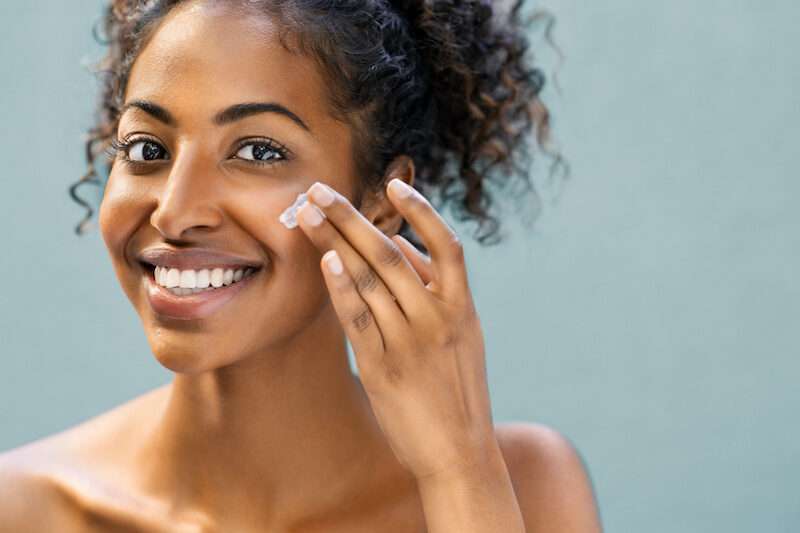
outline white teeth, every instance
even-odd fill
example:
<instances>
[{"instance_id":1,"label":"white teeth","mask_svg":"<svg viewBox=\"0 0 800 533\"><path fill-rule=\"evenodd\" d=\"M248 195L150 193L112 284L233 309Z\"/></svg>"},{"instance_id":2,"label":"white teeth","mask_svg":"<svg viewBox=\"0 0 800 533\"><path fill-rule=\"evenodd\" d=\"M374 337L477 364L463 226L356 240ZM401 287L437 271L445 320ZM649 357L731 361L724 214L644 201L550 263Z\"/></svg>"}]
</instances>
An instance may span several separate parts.
<instances>
[{"instance_id":1,"label":"white teeth","mask_svg":"<svg viewBox=\"0 0 800 533\"><path fill-rule=\"evenodd\" d=\"M203 269L198 272L196 282L196 288L207 288L210 283L210 273L208 269Z\"/></svg>"},{"instance_id":2,"label":"white teeth","mask_svg":"<svg viewBox=\"0 0 800 533\"><path fill-rule=\"evenodd\" d=\"M157 284L169 289L175 294L180 295L190 294L230 285L241 280L254 272L255 268L237 269L224 269L220 268L197 270L182 270L175 268L156 266L154 272L154 277Z\"/></svg>"},{"instance_id":3,"label":"white teeth","mask_svg":"<svg viewBox=\"0 0 800 533\"><path fill-rule=\"evenodd\" d=\"M174 294L182 296L188 294L192 292L192 289L190 289L177 287L175 288L169 288L170 292L174 293Z\"/></svg>"},{"instance_id":4,"label":"white teeth","mask_svg":"<svg viewBox=\"0 0 800 533\"><path fill-rule=\"evenodd\" d=\"M197 275L194 270L181 270L180 273L180 288L195 288L196 284L196 279Z\"/></svg>"},{"instance_id":5,"label":"white teeth","mask_svg":"<svg viewBox=\"0 0 800 533\"><path fill-rule=\"evenodd\" d=\"M180 270L173 268L168 270L166 280L165 287L172 288L180 286Z\"/></svg>"},{"instance_id":6,"label":"white teeth","mask_svg":"<svg viewBox=\"0 0 800 533\"><path fill-rule=\"evenodd\" d=\"M218 288L223 285L223 270L220 268L216 268L211 271L210 282L213 287Z\"/></svg>"}]
</instances>

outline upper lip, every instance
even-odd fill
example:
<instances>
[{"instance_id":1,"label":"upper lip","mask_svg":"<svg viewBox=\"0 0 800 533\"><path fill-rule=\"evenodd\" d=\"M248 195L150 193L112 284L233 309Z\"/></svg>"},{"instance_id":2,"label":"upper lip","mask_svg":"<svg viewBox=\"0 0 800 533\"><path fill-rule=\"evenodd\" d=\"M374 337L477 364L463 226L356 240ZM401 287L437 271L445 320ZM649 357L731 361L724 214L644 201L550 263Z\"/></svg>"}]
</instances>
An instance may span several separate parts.
<instances>
[{"instance_id":1,"label":"upper lip","mask_svg":"<svg viewBox=\"0 0 800 533\"><path fill-rule=\"evenodd\" d=\"M195 270L219 268L259 268L264 264L259 261L209 249L196 248L180 250L162 247L155 247L142 250L136 257L140 261L151 265L186 270Z\"/></svg>"}]
</instances>

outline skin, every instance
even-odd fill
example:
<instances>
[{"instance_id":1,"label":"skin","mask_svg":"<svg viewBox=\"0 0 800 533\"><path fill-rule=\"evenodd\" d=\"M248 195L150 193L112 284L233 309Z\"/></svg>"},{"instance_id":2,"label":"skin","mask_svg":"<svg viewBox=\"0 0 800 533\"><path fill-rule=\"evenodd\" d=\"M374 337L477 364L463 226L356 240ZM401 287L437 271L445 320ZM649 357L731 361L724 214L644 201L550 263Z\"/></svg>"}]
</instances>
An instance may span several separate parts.
<instances>
[{"instance_id":1,"label":"skin","mask_svg":"<svg viewBox=\"0 0 800 533\"><path fill-rule=\"evenodd\" d=\"M461 245L453 232L420 194L402 199L389 188L358 210L351 203L356 189L350 127L331 116L324 79L312 59L290 53L278 42L272 20L262 17L244 17L224 5L196 1L180 6L166 17L134 63L124 101L153 101L170 112L176 124L170 127L136 106L122 114L117 137L142 136L163 146L169 158L132 166L115 161L99 213L100 229L120 284L136 311L156 360L175 373L174 381L71 429L0 456L0 530L58 531L290 531L294 532L601 531L589 478L574 447L556 431L535 423L493 424L486 380L483 338L469 288ZM208 318L184 322L155 314L147 301L143 268L134 257L139 250L162 243L179 247L203 246L254 259L266 265L247 289ZM220 127L210 119L227 106L245 102L278 102L302 119L308 130L278 112L260 113ZM301 192L318 192L318 183L328 185L336 200L328 207L315 198L301 210L299 229L286 229L277 219ZM237 151L241 140L272 138L289 149L288 159L257 167L249 150ZM406 217L432 252L425 256L395 234ZM413 184L414 163L399 155L384 177ZM350 373L345 342L350 338L362 378ZM345 269L338 276L326 267L330 249L337 252ZM315 227L303 216L319 208L325 218Z\"/></svg>"}]
</instances>

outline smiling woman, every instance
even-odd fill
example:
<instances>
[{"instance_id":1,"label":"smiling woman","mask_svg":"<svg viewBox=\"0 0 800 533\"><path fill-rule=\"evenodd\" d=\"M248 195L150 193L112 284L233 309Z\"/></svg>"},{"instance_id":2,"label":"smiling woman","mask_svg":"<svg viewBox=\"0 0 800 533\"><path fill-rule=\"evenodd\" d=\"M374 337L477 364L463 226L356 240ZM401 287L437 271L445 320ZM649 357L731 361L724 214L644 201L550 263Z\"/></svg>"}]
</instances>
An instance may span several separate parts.
<instances>
[{"instance_id":1,"label":"smiling woman","mask_svg":"<svg viewBox=\"0 0 800 533\"><path fill-rule=\"evenodd\" d=\"M525 138L535 127L540 143L547 138L548 114L538 97L544 77L527 63L518 3L506 14L486 1L142 1L126 0L109 4L104 21L110 46L98 122L87 144L90 170L70 192L93 213L76 193L78 184L97 182L94 159L106 152L110 166L97 219L118 280L137 313L155 358L175 374L174 381L67 431L0 455L0 531L326 531L468 532L600 531L591 484L577 452L563 436L535 422L494 426L486 379L483 336L470 291L461 240L429 201L434 191L458 201L465 212L492 226L484 180L496 175L524 180ZM360 376L350 373L346 341L351 341ZM296 207L296 224L282 224L289 206Z\"/></svg>"}]
</instances>

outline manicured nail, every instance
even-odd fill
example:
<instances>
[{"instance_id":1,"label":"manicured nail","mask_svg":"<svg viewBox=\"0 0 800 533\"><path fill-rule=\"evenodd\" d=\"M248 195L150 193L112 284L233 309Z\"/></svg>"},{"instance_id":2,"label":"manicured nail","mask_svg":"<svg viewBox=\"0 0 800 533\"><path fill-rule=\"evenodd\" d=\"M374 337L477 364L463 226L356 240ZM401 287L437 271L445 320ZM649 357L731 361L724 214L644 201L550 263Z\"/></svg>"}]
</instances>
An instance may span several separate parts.
<instances>
[{"instance_id":1,"label":"manicured nail","mask_svg":"<svg viewBox=\"0 0 800 533\"><path fill-rule=\"evenodd\" d=\"M408 184L397 178L393 178L389 184L389 188L393 190L393 193L397 195L400 198L405 198L411 195L412 189Z\"/></svg>"},{"instance_id":2,"label":"manicured nail","mask_svg":"<svg viewBox=\"0 0 800 533\"><path fill-rule=\"evenodd\" d=\"M340 275L343 271L343 267L340 258L335 250L331 250L325 253L324 259L329 269L332 273L336 275Z\"/></svg>"},{"instance_id":3,"label":"manicured nail","mask_svg":"<svg viewBox=\"0 0 800 533\"><path fill-rule=\"evenodd\" d=\"M325 216L322 212L316 205L305 202L300 206L299 210L301 215L307 223L313 226L318 226L322 221ZM309 208L303 208L308 204Z\"/></svg>"},{"instance_id":4,"label":"manicured nail","mask_svg":"<svg viewBox=\"0 0 800 533\"><path fill-rule=\"evenodd\" d=\"M309 190L309 194L316 203L324 207L326 207L332 204L334 200L334 195L331 189L326 185L320 182L315 182Z\"/></svg>"}]
</instances>

